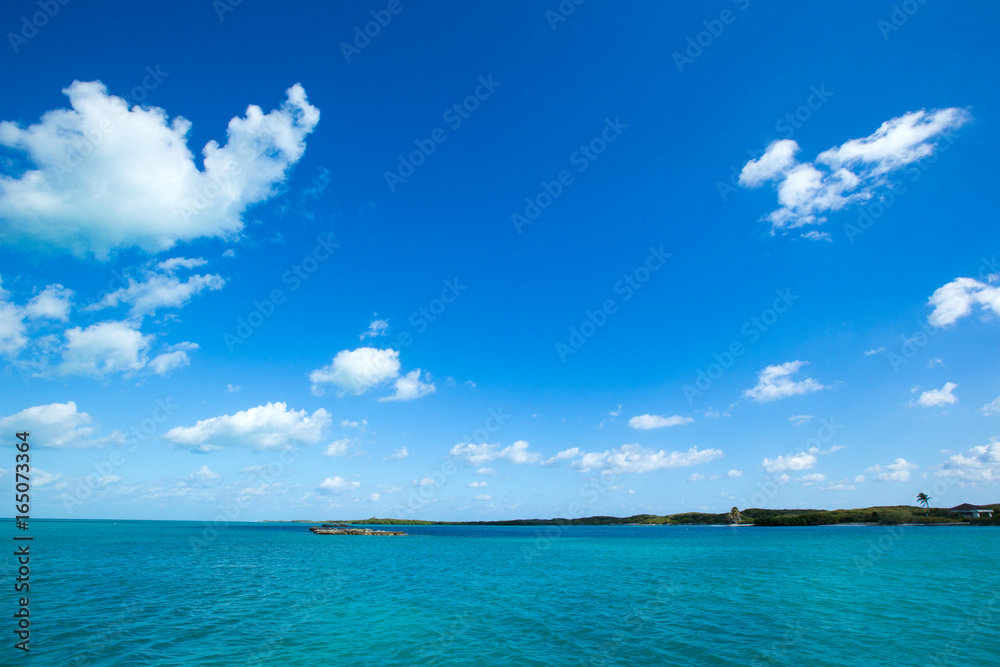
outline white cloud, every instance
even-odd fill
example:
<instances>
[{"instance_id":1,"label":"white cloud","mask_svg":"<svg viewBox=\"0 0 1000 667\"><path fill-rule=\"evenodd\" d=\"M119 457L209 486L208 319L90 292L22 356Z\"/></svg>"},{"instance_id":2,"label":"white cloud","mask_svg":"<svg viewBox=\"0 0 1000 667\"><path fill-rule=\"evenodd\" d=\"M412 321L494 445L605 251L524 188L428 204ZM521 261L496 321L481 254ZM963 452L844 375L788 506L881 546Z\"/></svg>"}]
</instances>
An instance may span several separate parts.
<instances>
[{"instance_id":1,"label":"white cloud","mask_svg":"<svg viewBox=\"0 0 1000 667\"><path fill-rule=\"evenodd\" d=\"M191 362L186 352L199 349L199 345L189 342L186 342L168 347L168 351L155 357L149 362L148 366L152 372L158 375L164 375L175 369L188 366Z\"/></svg>"},{"instance_id":2,"label":"white cloud","mask_svg":"<svg viewBox=\"0 0 1000 667\"><path fill-rule=\"evenodd\" d=\"M742 476L743 475L743 471L735 469L730 469L727 474L727 477L732 478L737 478Z\"/></svg>"},{"instance_id":3,"label":"white cloud","mask_svg":"<svg viewBox=\"0 0 1000 667\"><path fill-rule=\"evenodd\" d=\"M488 483L484 481L475 481L477 482L472 482L467 485L470 488L481 488L488 487Z\"/></svg>"},{"instance_id":4,"label":"white cloud","mask_svg":"<svg viewBox=\"0 0 1000 667\"><path fill-rule=\"evenodd\" d=\"M815 448L810 449L810 450L787 456L779 456L774 459L764 458L761 465L768 473L782 472L790 470L794 471L811 469L815 466L817 459Z\"/></svg>"},{"instance_id":5,"label":"white cloud","mask_svg":"<svg viewBox=\"0 0 1000 667\"><path fill-rule=\"evenodd\" d=\"M33 319L46 319L67 322L74 292L58 284L47 285L44 290L31 299L24 309L27 317Z\"/></svg>"},{"instance_id":6,"label":"white cloud","mask_svg":"<svg viewBox=\"0 0 1000 667\"><path fill-rule=\"evenodd\" d=\"M318 490L335 494L339 494L350 491L354 491L360 487L360 483L355 481L349 481L339 476L332 476L324 479L318 486Z\"/></svg>"},{"instance_id":7,"label":"white cloud","mask_svg":"<svg viewBox=\"0 0 1000 667\"><path fill-rule=\"evenodd\" d=\"M619 404L617 410L616 410L609 412L609 416L613 417L617 417L621 415L622 411L622 406L623 405Z\"/></svg>"},{"instance_id":8,"label":"white cloud","mask_svg":"<svg viewBox=\"0 0 1000 667\"><path fill-rule=\"evenodd\" d=\"M793 422L797 426L804 424L809 422L813 417L812 415L794 415L789 417L789 421Z\"/></svg>"},{"instance_id":9,"label":"white cloud","mask_svg":"<svg viewBox=\"0 0 1000 667\"><path fill-rule=\"evenodd\" d=\"M768 366L758 374L758 382L756 386L743 392L743 396L754 400L759 403L763 403L796 395L817 391L828 388L811 378L796 382L789 377L798 372L800 368L808 363L803 361L791 361L783 364Z\"/></svg>"},{"instance_id":10,"label":"white cloud","mask_svg":"<svg viewBox=\"0 0 1000 667\"><path fill-rule=\"evenodd\" d=\"M927 303L934 308L928 318L930 324L937 327L949 326L958 320L971 314L974 306L980 306L985 311L1000 315L1000 286L995 286L970 278L958 278L935 290Z\"/></svg>"},{"instance_id":11,"label":"white cloud","mask_svg":"<svg viewBox=\"0 0 1000 667\"><path fill-rule=\"evenodd\" d=\"M924 407L939 407L954 404L958 401L958 397L951 392L958 387L956 383L948 382L940 389L929 390L922 393L915 403Z\"/></svg>"},{"instance_id":12,"label":"white cloud","mask_svg":"<svg viewBox=\"0 0 1000 667\"><path fill-rule=\"evenodd\" d=\"M147 351L153 339L153 335L144 335L126 322L108 321L92 325L84 329L77 327L65 331L66 343L62 355L62 361L58 368L58 373L62 375L80 375L101 376L111 373L121 372L125 373L137 371L143 368L147 362Z\"/></svg>"},{"instance_id":13,"label":"white cloud","mask_svg":"<svg viewBox=\"0 0 1000 667\"><path fill-rule=\"evenodd\" d=\"M311 372L309 376L314 394L321 396L324 392L324 385L333 385L339 389L341 395L348 393L355 395L360 395L398 376L400 369L399 354L398 350L361 347L354 350L339 351L330 364Z\"/></svg>"},{"instance_id":14,"label":"white cloud","mask_svg":"<svg viewBox=\"0 0 1000 667\"><path fill-rule=\"evenodd\" d=\"M359 339L363 342L366 337L373 337L386 335L389 327L387 320L380 319L376 319L371 322L367 331L360 335Z\"/></svg>"},{"instance_id":15,"label":"white cloud","mask_svg":"<svg viewBox=\"0 0 1000 667\"><path fill-rule=\"evenodd\" d=\"M340 422L340 427L346 427L353 428L364 431L367 425L367 420L360 420L350 421L345 419Z\"/></svg>"},{"instance_id":16,"label":"white cloud","mask_svg":"<svg viewBox=\"0 0 1000 667\"><path fill-rule=\"evenodd\" d=\"M795 481L800 482L804 486L810 486L816 483L824 481L826 478L826 476L820 473L812 473L796 478Z\"/></svg>"},{"instance_id":17,"label":"white cloud","mask_svg":"<svg viewBox=\"0 0 1000 667\"><path fill-rule=\"evenodd\" d=\"M234 385L230 383L228 384L227 385L227 393L235 393L239 392L241 388L240 385Z\"/></svg>"},{"instance_id":18,"label":"white cloud","mask_svg":"<svg viewBox=\"0 0 1000 667\"><path fill-rule=\"evenodd\" d=\"M378 402L397 401L405 401L414 400L433 393L437 390L434 383L425 383L420 381L421 368L415 370L397 378L395 382L395 394L388 396L379 398Z\"/></svg>"},{"instance_id":19,"label":"white cloud","mask_svg":"<svg viewBox=\"0 0 1000 667\"><path fill-rule=\"evenodd\" d=\"M709 462L723 456L723 451L716 449L698 450L696 446L684 452L646 449L637 444L627 444L620 447L602 452L581 452L579 459L573 462L573 466L584 473L592 469L603 469L613 474L632 473L643 473L657 470L692 466Z\"/></svg>"},{"instance_id":20,"label":"white cloud","mask_svg":"<svg viewBox=\"0 0 1000 667\"><path fill-rule=\"evenodd\" d=\"M800 150L798 144L794 141L786 139L773 142L767 147L763 155L756 160L752 160L745 165L739 177L739 183L745 187L755 187L784 175L796 164L795 154Z\"/></svg>"},{"instance_id":21,"label":"white cloud","mask_svg":"<svg viewBox=\"0 0 1000 667\"><path fill-rule=\"evenodd\" d=\"M405 447L395 450L393 454L383 457L383 460L401 460L407 458L410 454L407 448Z\"/></svg>"},{"instance_id":22,"label":"white cloud","mask_svg":"<svg viewBox=\"0 0 1000 667\"><path fill-rule=\"evenodd\" d=\"M863 353L867 356L871 356L878 353L885 351L886 349L883 345L882 347L874 348L866 351Z\"/></svg>"},{"instance_id":23,"label":"white cloud","mask_svg":"<svg viewBox=\"0 0 1000 667\"><path fill-rule=\"evenodd\" d=\"M982 405L981 412L986 416L993 416L1000 415L1000 397L997 398L983 406Z\"/></svg>"},{"instance_id":24,"label":"white cloud","mask_svg":"<svg viewBox=\"0 0 1000 667\"><path fill-rule=\"evenodd\" d=\"M676 415L669 417L658 415L646 414L632 417L629 421L629 425L632 429L639 430L647 430L673 426L693 422L693 418Z\"/></svg>"},{"instance_id":25,"label":"white cloud","mask_svg":"<svg viewBox=\"0 0 1000 667\"><path fill-rule=\"evenodd\" d=\"M475 496L474 500L481 502L491 501L493 496L484 494L480 494L480 495Z\"/></svg>"},{"instance_id":26,"label":"white cloud","mask_svg":"<svg viewBox=\"0 0 1000 667\"><path fill-rule=\"evenodd\" d=\"M213 139L202 149L204 169L200 169L186 143L191 123L180 116L170 120L163 108L134 106L130 109L124 99L109 95L101 82L74 82L64 90L72 108L48 111L38 123L23 129L11 122L0 122L0 144L24 152L32 166L19 177L0 176L0 230L9 237L29 239L39 244L63 248L81 256L90 253L104 260L113 249L137 246L152 253L165 250L180 242L202 237L234 238L243 226L242 215L248 206L268 198L305 151L305 138L318 123L319 111L307 102L305 92L299 84L288 89L282 107L265 115L257 105L248 106L245 117L232 117L227 128L227 144L221 147Z\"/></svg>"},{"instance_id":27,"label":"white cloud","mask_svg":"<svg viewBox=\"0 0 1000 667\"><path fill-rule=\"evenodd\" d=\"M908 481L912 470L915 470L918 466L901 458L897 458L893 463L885 466L877 465L871 467L865 470L865 474L875 474L874 480L879 481Z\"/></svg>"},{"instance_id":28,"label":"white cloud","mask_svg":"<svg viewBox=\"0 0 1000 667\"><path fill-rule=\"evenodd\" d=\"M485 444L461 443L452 447L449 453L453 456L465 459L469 465L476 466L492 461L503 460L516 464L533 464L541 461L541 455L536 452L529 451L529 443L520 439L508 447L502 448L497 444Z\"/></svg>"},{"instance_id":29,"label":"white cloud","mask_svg":"<svg viewBox=\"0 0 1000 667\"><path fill-rule=\"evenodd\" d=\"M163 438L181 446L204 452L227 448L244 448L258 451L288 448L296 443L306 445L313 444L320 440L323 432L330 422L330 415L322 408L315 411L311 416L305 411L288 410L284 402L270 403L228 415L198 421L194 427L175 427L164 434Z\"/></svg>"},{"instance_id":30,"label":"white cloud","mask_svg":"<svg viewBox=\"0 0 1000 667\"><path fill-rule=\"evenodd\" d=\"M941 470L934 472L935 476L947 477L956 480L962 485L984 483L994 483L1000 480L1000 441L994 436L987 445L977 446L969 449L965 452L951 456L946 462L941 465Z\"/></svg>"},{"instance_id":31,"label":"white cloud","mask_svg":"<svg viewBox=\"0 0 1000 667\"><path fill-rule=\"evenodd\" d=\"M91 448L121 441L120 433L114 432L106 437L100 437L91 417L88 413L78 411L75 402L71 401L65 403L55 403L27 408L17 413L0 419L0 432L11 433L26 431L30 433L29 442L35 447L71 448Z\"/></svg>"},{"instance_id":32,"label":"white cloud","mask_svg":"<svg viewBox=\"0 0 1000 667\"><path fill-rule=\"evenodd\" d=\"M2 288L2 280L0 280L0 354L15 356L29 343L26 333L25 319L44 319L62 321L67 321L73 292L57 284L48 285L43 291L35 296L22 308L9 300L10 293Z\"/></svg>"},{"instance_id":33,"label":"white cloud","mask_svg":"<svg viewBox=\"0 0 1000 667\"><path fill-rule=\"evenodd\" d=\"M200 469L191 475L190 475L189 479L194 482L200 484L209 484L222 478L220 475L214 472L206 465L202 465Z\"/></svg>"},{"instance_id":34,"label":"white cloud","mask_svg":"<svg viewBox=\"0 0 1000 667\"><path fill-rule=\"evenodd\" d=\"M145 316L154 314L158 309L167 308L179 309L186 305L193 297L205 290L220 290L226 281L218 275L212 274L192 275L184 282L174 274L178 267L190 268L204 263L204 260L190 260L183 258L174 258L164 262L160 262L155 269L144 268L140 280L129 276L127 286L105 295L101 301L89 306L84 310L100 310L124 304L130 304L130 317L141 319Z\"/></svg>"},{"instance_id":35,"label":"white cloud","mask_svg":"<svg viewBox=\"0 0 1000 667\"><path fill-rule=\"evenodd\" d=\"M697 473L693 473L687 478L689 482L701 481L707 479L704 474Z\"/></svg>"},{"instance_id":36,"label":"white cloud","mask_svg":"<svg viewBox=\"0 0 1000 667\"><path fill-rule=\"evenodd\" d=\"M799 147L797 142L789 139L773 142L761 157L746 164L740 174L740 183L745 187L757 187L767 182L775 183L780 207L765 217L775 230L825 222L825 213L839 210L854 202L870 200L888 181L888 174L935 152L937 139L944 133L962 126L971 119L970 114L963 109L950 108L931 111L922 110L908 113L885 122L872 135L859 139L854 139L820 153L814 162L799 163L795 157ZM809 238L827 240L820 234Z\"/></svg>"},{"instance_id":37,"label":"white cloud","mask_svg":"<svg viewBox=\"0 0 1000 667\"><path fill-rule=\"evenodd\" d=\"M381 494L377 492L375 492L370 495L367 499L371 502L375 502L381 499Z\"/></svg>"},{"instance_id":38,"label":"white cloud","mask_svg":"<svg viewBox=\"0 0 1000 667\"><path fill-rule=\"evenodd\" d=\"M333 457L346 456L350 451L353 441L348 438L341 438L329 444L324 452L325 456Z\"/></svg>"},{"instance_id":39,"label":"white cloud","mask_svg":"<svg viewBox=\"0 0 1000 667\"><path fill-rule=\"evenodd\" d=\"M555 455L544 461L542 465L553 465L561 461L574 458L584 453L584 452L577 447L573 447L565 450L560 451Z\"/></svg>"},{"instance_id":40,"label":"white cloud","mask_svg":"<svg viewBox=\"0 0 1000 667\"><path fill-rule=\"evenodd\" d=\"M480 475L489 476L493 476L497 475L497 471L493 468L487 467L482 467L477 470L475 474Z\"/></svg>"}]
</instances>

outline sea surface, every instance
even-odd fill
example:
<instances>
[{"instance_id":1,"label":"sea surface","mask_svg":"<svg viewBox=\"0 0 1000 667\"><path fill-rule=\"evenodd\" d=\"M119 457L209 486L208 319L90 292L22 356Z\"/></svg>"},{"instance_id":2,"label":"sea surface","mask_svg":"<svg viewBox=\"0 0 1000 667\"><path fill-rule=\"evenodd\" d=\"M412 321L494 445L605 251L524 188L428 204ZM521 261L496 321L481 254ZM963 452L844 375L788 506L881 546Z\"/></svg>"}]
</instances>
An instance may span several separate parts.
<instances>
[{"instance_id":1,"label":"sea surface","mask_svg":"<svg viewBox=\"0 0 1000 667\"><path fill-rule=\"evenodd\" d=\"M14 557L2 561L3 590L0 664L77 666L116 665L485 665L734 665L928 665L997 666L1000 659L1000 529L985 527L881 527L849 526L773 528L693 526L549 527L404 527L406 537L318 536L304 524L233 523L216 531L199 522L35 521L31 525L30 657L14 649ZM10 545L13 523L4 520Z\"/></svg>"}]
</instances>

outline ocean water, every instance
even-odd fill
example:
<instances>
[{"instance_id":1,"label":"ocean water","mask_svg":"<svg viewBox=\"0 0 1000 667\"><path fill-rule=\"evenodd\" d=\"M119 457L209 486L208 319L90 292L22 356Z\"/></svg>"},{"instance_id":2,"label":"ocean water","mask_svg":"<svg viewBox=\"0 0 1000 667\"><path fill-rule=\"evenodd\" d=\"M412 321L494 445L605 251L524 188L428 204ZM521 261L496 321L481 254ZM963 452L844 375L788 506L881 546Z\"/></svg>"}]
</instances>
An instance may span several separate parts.
<instances>
[{"instance_id":1,"label":"ocean water","mask_svg":"<svg viewBox=\"0 0 1000 667\"><path fill-rule=\"evenodd\" d=\"M483 665L795 665L1000 665L1000 530L986 527L814 527L810 528L650 527L405 527L407 537L317 536L303 524L230 524L204 543L204 523L33 521L31 555L31 657L13 649L13 618L6 612L0 664L49 665ZM13 557L3 560L4 609L15 609Z\"/></svg>"}]
</instances>

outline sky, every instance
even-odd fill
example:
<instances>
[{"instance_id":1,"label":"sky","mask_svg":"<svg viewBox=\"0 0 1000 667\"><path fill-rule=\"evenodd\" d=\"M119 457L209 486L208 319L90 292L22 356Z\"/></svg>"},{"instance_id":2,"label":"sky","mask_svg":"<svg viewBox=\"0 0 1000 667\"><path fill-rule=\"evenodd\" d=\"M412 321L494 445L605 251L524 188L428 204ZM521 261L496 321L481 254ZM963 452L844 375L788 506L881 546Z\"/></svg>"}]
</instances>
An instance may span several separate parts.
<instances>
[{"instance_id":1,"label":"sky","mask_svg":"<svg viewBox=\"0 0 1000 667\"><path fill-rule=\"evenodd\" d=\"M387 517L459 521L728 510L732 507L831 508L910 504L924 491L934 506L1000 502L1000 240L994 204L1000 111L995 3L849 2L837 6L743 0L688 3L548 1L517 3L420 2L302 3L290 8L231 0L101 4L10 1L2 9L4 94L0 112L0 414L2 487L13 493L16 432L30 432L32 517L229 521Z\"/></svg>"}]
</instances>

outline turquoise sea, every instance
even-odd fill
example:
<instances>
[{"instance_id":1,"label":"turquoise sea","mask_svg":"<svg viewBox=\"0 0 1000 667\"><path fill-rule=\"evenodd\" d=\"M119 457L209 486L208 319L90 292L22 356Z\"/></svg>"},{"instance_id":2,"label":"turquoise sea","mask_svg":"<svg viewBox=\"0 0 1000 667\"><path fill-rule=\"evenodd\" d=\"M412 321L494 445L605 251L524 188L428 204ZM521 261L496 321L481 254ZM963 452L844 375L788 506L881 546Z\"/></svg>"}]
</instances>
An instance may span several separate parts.
<instances>
[{"instance_id":1,"label":"turquoise sea","mask_svg":"<svg viewBox=\"0 0 1000 667\"><path fill-rule=\"evenodd\" d=\"M652 527L405 527L407 537L317 536L303 524L230 524L203 544L206 524L182 522L34 521L31 525L31 654L13 650L13 619L8 612L0 664L66 665L539 665L983 665L1000 665L1000 529L973 527L812 527L808 528ZM3 560L4 609L16 608L14 558Z\"/></svg>"}]
</instances>

